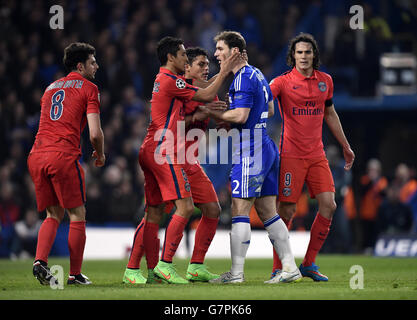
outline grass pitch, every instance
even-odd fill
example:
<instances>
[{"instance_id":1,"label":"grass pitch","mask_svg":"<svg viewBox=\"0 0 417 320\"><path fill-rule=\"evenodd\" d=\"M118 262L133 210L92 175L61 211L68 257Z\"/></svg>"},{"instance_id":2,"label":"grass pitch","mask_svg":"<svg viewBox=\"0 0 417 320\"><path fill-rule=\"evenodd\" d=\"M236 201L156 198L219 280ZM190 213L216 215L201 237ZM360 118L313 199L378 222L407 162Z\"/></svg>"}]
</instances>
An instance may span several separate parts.
<instances>
[{"instance_id":1,"label":"grass pitch","mask_svg":"<svg viewBox=\"0 0 417 320\"><path fill-rule=\"evenodd\" d=\"M89 286L66 286L66 279L69 269L69 258L50 258L49 266L60 265L64 268L65 276L64 290L53 290L48 286L41 286L32 274L32 260L16 261L0 260L0 300L413 300L417 299L417 258L379 258L366 256L346 255L319 255L316 263L320 266L320 270L329 277L329 282L314 282L308 278L304 278L300 283L269 285L262 283L268 279L271 271L272 259L247 259L245 266L245 275L246 281L242 284L219 285L206 283L191 283L187 285L128 285L121 283L127 260L86 260L83 264L83 273L87 275L94 284ZM207 259L206 263L210 271L219 274L230 269L230 259ZM350 272L353 265L360 265L363 270L363 289L351 289L350 282L360 283L350 279L360 274ZM177 266L179 273L185 276L188 260L177 259L173 261ZM146 264L142 262L143 275L147 277ZM301 259L297 259L297 265L301 264Z\"/></svg>"}]
</instances>

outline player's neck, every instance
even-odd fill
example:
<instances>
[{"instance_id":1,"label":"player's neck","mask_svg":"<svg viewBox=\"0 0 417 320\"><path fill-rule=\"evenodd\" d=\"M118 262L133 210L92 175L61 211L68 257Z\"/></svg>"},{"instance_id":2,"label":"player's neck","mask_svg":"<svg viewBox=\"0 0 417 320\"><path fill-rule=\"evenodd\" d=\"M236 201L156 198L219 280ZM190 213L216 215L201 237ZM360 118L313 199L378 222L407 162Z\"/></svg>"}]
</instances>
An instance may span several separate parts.
<instances>
[{"instance_id":1,"label":"player's neck","mask_svg":"<svg viewBox=\"0 0 417 320\"><path fill-rule=\"evenodd\" d=\"M244 62L240 64L235 67L232 71L235 75L242 67L243 67L249 64L245 62Z\"/></svg>"},{"instance_id":2,"label":"player's neck","mask_svg":"<svg viewBox=\"0 0 417 320\"><path fill-rule=\"evenodd\" d=\"M299 68L297 65L296 67L297 71L301 74L306 77L308 77L312 76L314 69L312 68L306 68L308 69Z\"/></svg>"},{"instance_id":3,"label":"player's neck","mask_svg":"<svg viewBox=\"0 0 417 320\"><path fill-rule=\"evenodd\" d=\"M167 69L173 73L174 74L178 74L182 72L176 68L173 64L167 63L167 64L160 67Z\"/></svg>"}]
</instances>

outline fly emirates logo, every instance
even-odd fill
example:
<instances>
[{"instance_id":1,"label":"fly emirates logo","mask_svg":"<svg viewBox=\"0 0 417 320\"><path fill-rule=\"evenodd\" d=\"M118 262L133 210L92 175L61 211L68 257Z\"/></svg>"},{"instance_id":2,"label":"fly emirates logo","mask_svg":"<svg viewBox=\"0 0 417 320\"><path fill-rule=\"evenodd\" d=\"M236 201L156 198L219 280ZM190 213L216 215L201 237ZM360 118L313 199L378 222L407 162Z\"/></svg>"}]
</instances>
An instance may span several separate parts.
<instances>
[{"instance_id":1,"label":"fly emirates logo","mask_svg":"<svg viewBox=\"0 0 417 320\"><path fill-rule=\"evenodd\" d=\"M305 105L301 107L292 107L292 114L295 116L312 116L321 115L323 114L323 110L321 108L317 107L316 106L316 102L314 101L306 101Z\"/></svg>"}]
</instances>

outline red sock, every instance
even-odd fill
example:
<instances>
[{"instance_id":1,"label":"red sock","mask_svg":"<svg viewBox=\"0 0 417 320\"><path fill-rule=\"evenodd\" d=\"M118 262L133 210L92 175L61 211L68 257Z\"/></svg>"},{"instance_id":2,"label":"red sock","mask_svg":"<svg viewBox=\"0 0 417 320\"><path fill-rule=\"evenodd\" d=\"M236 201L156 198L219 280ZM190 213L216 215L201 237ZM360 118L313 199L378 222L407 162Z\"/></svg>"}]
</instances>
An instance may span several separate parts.
<instances>
[{"instance_id":1,"label":"red sock","mask_svg":"<svg viewBox=\"0 0 417 320\"><path fill-rule=\"evenodd\" d=\"M141 258L143 257L145 251L143 242L144 224L145 220L144 217L136 229L134 237L133 244L128 263L127 268L135 269L139 269L140 267Z\"/></svg>"},{"instance_id":2,"label":"red sock","mask_svg":"<svg viewBox=\"0 0 417 320\"><path fill-rule=\"evenodd\" d=\"M206 254L214 236L215 235L218 222L219 218L210 218L203 216L200 221L196 230L194 248L190 263L203 263Z\"/></svg>"},{"instance_id":3,"label":"red sock","mask_svg":"<svg viewBox=\"0 0 417 320\"><path fill-rule=\"evenodd\" d=\"M53 244L55 240L56 234L59 224L57 220L49 217L44 220L39 230L38 235L36 254L35 261L38 260L44 261L46 264L48 261L48 257Z\"/></svg>"},{"instance_id":4,"label":"red sock","mask_svg":"<svg viewBox=\"0 0 417 320\"><path fill-rule=\"evenodd\" d=\"M143 238L143 243L145 251L147 266L148 269L153 269L157 265L159 258L159 254L160 240L158 237L159 224L157 224L146 221L144 225Z\"/></svg>"},{"instance_id":5,"label":"red sock","mask_svg":"<svg viewBox=\"0 0 417 320\"><path fill-rule=\"evenodd\" d=\"M70 256L70 275L76 275L81 273L81 266L83 261L83 257L86 239L86 231L85 229L86 225L86 221L71 221L70 224L68 238L68 244Z\"/></svg>"},{"instance_id":6,"label":"red sock","mask_svg":"<svg viewBox=\"0 0 417 320\"><path fill-rule=\"evenodd\" d=\"M276 252L274 248L273 249L273 265L272 272L273 272L278 269L282 270L282 264L277 253ZM290 220L284 219L286 218L281 217L282 221L284 222L288 229L290 229L290 224L291 226L292 219Z\"/></svg>"},{"instance_id":7,"label":"red sock","mask_svg":"<svg viewBox=\"0 0 417 320\"><path fill-rule=\"evenodd\" d=\"M324 217L318 212L314 221L311 228L310 235L310 240L305 257L303 261L303 266L310 266L314 262L316 257L322 246L329 232L331 223L332 220Z\"/></svg>"},{"instance_id":8,"label":"red sock","mask_svg":"<svg viewBox=\"0 0 417 320\"><path fill-rule=\"evenodd\" d=\"M174 214L166 230L164 243L162 251L161 260L165 262L171 263L174 256L183 236L183 232L186 225L189 220L178 215Z\"/></svg>"}]
</instances>

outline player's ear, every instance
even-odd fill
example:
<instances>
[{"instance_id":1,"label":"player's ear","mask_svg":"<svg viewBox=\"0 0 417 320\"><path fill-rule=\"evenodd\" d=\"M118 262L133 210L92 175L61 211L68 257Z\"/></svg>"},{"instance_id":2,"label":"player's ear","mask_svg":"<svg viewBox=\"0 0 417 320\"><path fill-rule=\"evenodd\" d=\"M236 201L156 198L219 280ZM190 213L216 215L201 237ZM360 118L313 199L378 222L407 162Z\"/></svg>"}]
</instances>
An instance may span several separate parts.
<instances>
[{"instance_id":1,"label":"player's ear","mask_svg":"<svg viewBox=\"0 0 417 320\"><path fill-rule=\"evenodd\" d=\"M83 63L82 62L78 62L76 67L77 71L81 72L82 71L86 68L85 67Z\"/></svg>"},{"instance_id":2,"label":"player's ear","mask_svg":"<svg viewBox=\"0 0 417 320\"><path fill-rule=\"evenodd\" d=\"M236 52L240 53L238 52L240 52L238 47L233 47L231 51L232 54Z\"/></svg>"}]
</instances>

